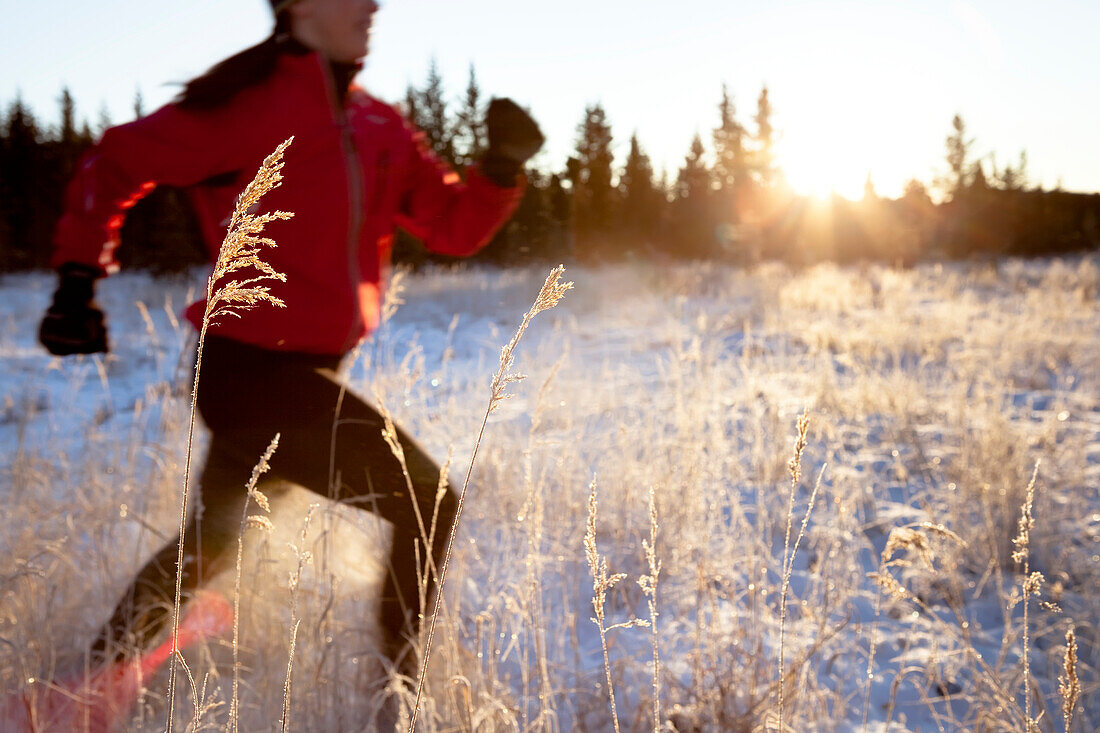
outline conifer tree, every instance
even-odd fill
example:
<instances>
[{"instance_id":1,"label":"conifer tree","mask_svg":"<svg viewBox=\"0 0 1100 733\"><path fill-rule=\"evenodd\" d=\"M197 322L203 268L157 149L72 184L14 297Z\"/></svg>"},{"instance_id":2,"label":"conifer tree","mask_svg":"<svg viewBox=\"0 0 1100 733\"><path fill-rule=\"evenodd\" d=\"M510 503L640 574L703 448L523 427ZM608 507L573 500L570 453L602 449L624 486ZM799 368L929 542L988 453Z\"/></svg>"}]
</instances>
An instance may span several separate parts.
<instances>
[{"instance_id":1,"label":"conifer tree","mask_svg":"<svg viewBox=\"0 0 1100 733\"><path fill-rule=\"evenodd\" d=\"M651 241L655 233L659 209L658 194L654 186L652 165L649 158L641 148L635 131L630 140L630 149L619 180L619 188L621 199L619 227L633 239L640 239Z\"/></svg>"},{"instance_id":2,"label":"conifer tree","mask_svg":"<svg viewBox=\"0 0 1100 733\"><path fill-rule=\"evenodd\" d=\"M1004 190L1009 191L1019 191L1024 189L1027 185L1027 155L1026 150L1021 150L1016 166L1007 163L1001 172L995 170L994 179L997 185Z\"/></svg>"},{"instance_id":3,"label":"conifer tree","mask_svg":"<svg viewBox=\"0 0 1100 733\"><path fill-rule=\"evenodd\" d=\"M658 177L656 186L659 194L666 205L674 196L674 191L670 179L667 167L663 166L659 177Z\"/></svg>"},{"instance_id":4,"label":"conifer tree","mask_svg":"<svg viewBox=\"0 0 1100 733\"><path fill-rule=\"evenodd\" d=\"M425 86L419 97L420 108L422 113L421 128L425 134L429 145L438 156L453 166L456 162L451 123L448 118L442 78L439 72L436 60L432 58Z\"/></svg>"},{"instance_id":5,"label":"conifer tree","mask_svg":"<svg viewBox=\"0 0 1100 733\"><path fill-rule=\"evenodd\" d=\"M865 202L878 201L878 195L870 172L868 172L863 188L863 199Z\"/></svg>"},{"instance_id":6,"label":"conifer tree","mask_svg":"<svg viewBox=\"0 0 1100 733\"><path fill-rule=\"evenodd\" d=\"M718 190L724 193L733 193L748 183L748 163L745 145L746 130L736 119L735 106L724 83L722 89L722 98L719 104L719 126L713 129L713 139L715 154L714 174Z\"/></svg>"},{"instance_id":7,"label":"conifer tree","mask_svg":"<svg viewBox=\"0 0 1100 733\"><path fill-rule=\"evenodd\" d=\"M690 257L706 257L712 253L714 242L714 228L712 220L711 193L712 175L704 160L705 150L700 135L695 133L683 167L679 170L676 183L675 214L673 218L673 237L678 241L680 254Z\"/></svg>"},{"instance_id":8,"label":"conifer tree","mask_svg":"<svg viewBox=\"0 0 1100 733\"><path fill-rule=\"evenodd\" d=\"M67 87L62 90L59 100L60 110L60 125L58 138L55 142L67 157L71 158L72 164L94 141L86 119L82 121L79 130L77 126L77 117L74 100ZM71 170L62 171L62 176L67 180L71 174Z\"/></svg>"},{"instance_id":9,"label":"conifer tree","mask_svg":"<svg viewBox=\"0 0 1100 733\"><path fill-rule=\"evenodd\" d=\"M106 130L113 126L113 122L111 118L109 110L105 102L100 105L95 133L97 138L101 138Z\"/></svg>"},{"instance_id":10,"label":"conifer tree","mask_svg":"<svg viewBox=\"0 0 1100 733\"><path fill-rule=\"evenodd\" d=\"M973 165L969 180L968 188L972 191L985 191L989 189L989 185L985 174L982 162L979 160Z\"/></svg>"},{"instance_id":11,"label":"conifer tree","mask_svg":"<svg viewBox=\"0 0 1100 733\"><path fill-rule=\"evenodd\" d=\"M683 166L678 173L677 184L677 198L684 201L691 201L698 205L706 199L710 191L711 175L707 168L704 160L705 150L700 136L697 132L694 136Z\"/></svg>"},{"instance_id":12,"label":"conifer tree","mask_svg":"<svg viewBox=\"0 0 1100 733\"><path fill-rule=\"evenodd\" d=\"M76 170L78 160L92 141L90 136L84 136L76 129L76 113L74 100L68 88L63 88L59 99L59 126L57 134L42 141L41 148L43 156L40 189L33 194L40 200L43 214L50 226L61 216L64 190ZM36 254L35 259L41 262L48 256L49 240L35 243Z\"/></svg>"},{"instance_id":13,"label":"conifer tree","mask_svg":"<svg viewBox=\"0 0 1100 733\"><path fill-rule=\"evenodd\" d=\"M904 188L902 199L906 201L915 202L924 205L931 205L931 199L929 195L925 184L918 179L912 178L907 181Z\"/></svg>"},{"instance_id":14,"label":"conifer tree","mask_svg":"<svg viewBox=\"0 0 1100 733\"><path fill-rule=\"evenodd\" d=\"M948 173L946 177L940 180L940 184L947 194L954 198L969 186L974 166L969 161L969 156L974 140L967 138L965 123L960 114L955 114L952 120L952 131L945 140L946 154L946 161L948 165Z\"/></svg>"},{"instance_id":15,"label":"conifer tree","mask_svg":"<svg viewBox=\"0 0 1100 733\"><path fill-rule=\"evenodd\" d=\"M478 159L484 151L486 143L483 121L484 111L481 102L481 91L477 81L474 65L471 63L469 70L469 79L461 107L456 115L455 134L455 146L459 164L466 166Z\"/></svg>"},{"instance_id":16,"label":"conifer tree","mask_svg":"<svg viewBox=\"0 0 1100 733\"><path fill-rule=\"evenodd\" d=\"M571 256L573 251L572 226L572 199L562 182L563 176L556 174L551 176L547 192L546 201L548 208L548 221L550 242L549 251L558 253L561 259Z\"/></svg>"},{"instance_id":17,"label":"conifer tree","mask_svg":"<svg viewBox=\"0 0 1100 733\"><path fill-rule=\"evenodd\" d=\"M422 129L423 123L423 116L419 102L419 93L410 83L406 88L406 92L402 105L405 118L417 129Z\"/></svg>"},{"instance_id":18,"label":"conifer tree","mask_svg":"<svg viewBox=\"0 0 1100 733\"><path fill-rule=\"evenodd\" d=\"M938 180L939 187L946 194L951 205L945 218L947 235L945 243L950 254L958 256L972 253L986 235L982 230L987 183L980 161L970 162L970 151L974 140L967 137L966 127L961 115L955 114L952 120L952 130L945 140L947 174Z\"/></svg>"},{"instance_id":19,"label":"conifer tree","mask_svg":"<svg viewBox=\"0 0 1100 733\"><path fill-rule=\"evenodd\" d=\"M75 117L75 102L68 88L63 87L59 101L60 103L60 130L59 141L64 146L70 146L75 144L77 136Z\"/></svg>"},{"instance_id":20,"label":"conifer tree","mask_svg":"<svg viewBox=\"0 0 1100 733\"><path fill-rule=\"evenodd\" d=\"M776 181L776 169L774 159L774 141L775 133L772 121L773 110L769 98L768 89L764 85L757 101L757 110L754 120L756 126L754 158L753 166L756 179L764 188L771 188Z\"/></svg>"},{"instance_id":21,"label":"conifer tree","mask_svg":"<svg viewBox=\"0 0 1100 733\"><path fill-rule=\"evenodd\" d=\"M3 157L0 161L0 216L7 241L0 256L0 269L7 270L21 269L37 265L42 257L40 244L47 235L41 203L47 181L45 159L39 128L30 110L24 104L20 95L9 108L5 126L6 140Z\"/></svg>"},{"instance_id":22,"label":"conifer tree","mask_svg":"<svg viewBox=\"0 0 1100 733\"><path fill-rule=\"evenodd\" d=\"M578 136L574 169L570 174L574 184L574 218L578 238L583 246L594 246L597 238L605 240L611 222L613 201L612 176L613 154L611 150L612 136L611 129L601 103L586 107L584 120L577 127Z\"/></svg>"}]
</instances>

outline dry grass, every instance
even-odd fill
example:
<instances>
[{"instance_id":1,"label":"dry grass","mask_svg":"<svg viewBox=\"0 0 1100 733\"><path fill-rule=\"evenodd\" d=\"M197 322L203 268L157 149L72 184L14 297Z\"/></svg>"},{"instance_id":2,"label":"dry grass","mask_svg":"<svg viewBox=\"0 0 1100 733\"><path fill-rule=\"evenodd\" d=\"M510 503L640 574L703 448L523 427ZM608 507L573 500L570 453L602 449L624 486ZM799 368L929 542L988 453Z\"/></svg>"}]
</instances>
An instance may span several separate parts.
<instances>
[{"instance_id":1,"label":"dry grass","mask_svg":"<svg viewBox=\"0 0 1100 733\"><path fill-rule=\"evenodd\" d=\"M1075 631L1072 627L1066 631L1066 644L1063 667L1064 672L1058 679L1059 685L1058 689L1063 701L1062 707L1064 727L1066 731L1071 730L1074 713L1081 693L1080 681L1077 675L1077 648Z\"/></svg>"},{"instance_id":2,"label":"dry grass","mask_svg":"<svg viewBox=\"0 0 1100 733\"><path fill-rule=\"evenodd\" d=\"M263 162L252 180L238 198L206 288L206 305L199 334L192 392L182 490L180 494L179 529L177 568L184 568L185 536L189 514L188 503L190 474L197 401L205 335L218 318L227 316L240 317L241 313L264 303L285 308L285 303L270 294L270 288L259 283L271 280L285 281L285 276L277 272L260 257L260 247L276 247L274 240L259 236L270 221L290 219L294 214L280 211L257 215L253 213L264 195L281 185L282 155L294 139L290 138L278 146ZM180 655L173 642L173 655L169 664L167 733L172 732L174 720L176 662ZM177 572L172 616L171 633L174 640L179 628L181 601L182 573ZM235 670L231 727L235 728L237 693ZM249 276L241 279L231 278L234 273L251 270Z\"/></svg>"},{"instance_id":3,"label":"dry grass","mask_svg":"<svg viewBox=\"0 0 1100 733\"><path fill-rule=\"evenodd\" d=\"M246 487L246 499L244 503L238 537L237 555L235 565L233 604L234 612L232 645L233 651L233 684L229 718L229 729L236 732L239 718L240 646L240 608L244 537L246 529L256 529L267 532L272 530L271 523L267 516L271 511L271 505L266 495L257 488L260 477L270 469L270 461L278 445L280 435L276 434L253 470ZM251 501L254 501L263 514L248 515ZM292 631L291 660L293 657L294 635ZM288 665L288 680L291 672Z\"/></svg>"},{"instance_id":4,"label":"dry grass","mask_svg":"<svg viewBox=\"0 0 1100 733\"><path fill-rule=\"evenodd\" d=\"M456 463L470 486L424 682L417 730L690 730L754 731L769 726L797 730L856 730L866 709L867 730L1095 730L1097 723L1097 539L1100 379L1096 261L896 269L819 267L810 270L622 267L572 272L578 288L531 328L521 366L543 385L484 410L488 374L516 372L493 353L513 326L506 317L469 322L466 313L521 312L546 273L468 271L411 275L404 302L349 375L353 390L380 395L394 417L436 455L474 456ZM139 333L119 353L144 357L151 390L122 436L116 418L87 414L89 442L83 450L41 450L56 404L34 399L34 376L6 413L23 434L4 469L16 500L0 538L12 564L0 572L0 684L12 693L81 663L79 652L129 576L114 558L145 553L171 525L185 419L184 402L171 392L172 334L157 344ZM301 532L304 500L273 507L271 534L251 534L242 559L240 729L355 730L377 725L383 703L406 730L415 704L415 681L384 676L371 642L373 572L359 561L384 555L385 528L369 514L329 503L320 510L332 520ZM229 646L188 656L190 704L178 724L221 729L228 724L231 691ZM71 393L107 392L113 378L131 378L123 361L85 359L51 374ZM602 591L604 628L645 618L650 628L619 628L599 639L585 538L590 530L599 565L626 577ZM814 419L799 453L816 484L792 487L790 430L807 404ZM162 730L167 704L159 678L134 716L134 730ZM1044 467L1030 503L1026 570L1011 561L1035 461ZM156 321L163 295L151 286L142 296ZM1025 604L1034 572L1044 575L1039 603ZM588 511L592 475L600 475L598 511ZM90 592L75 592L80 578L94 579Z\"/></svg>"}]
</instances>

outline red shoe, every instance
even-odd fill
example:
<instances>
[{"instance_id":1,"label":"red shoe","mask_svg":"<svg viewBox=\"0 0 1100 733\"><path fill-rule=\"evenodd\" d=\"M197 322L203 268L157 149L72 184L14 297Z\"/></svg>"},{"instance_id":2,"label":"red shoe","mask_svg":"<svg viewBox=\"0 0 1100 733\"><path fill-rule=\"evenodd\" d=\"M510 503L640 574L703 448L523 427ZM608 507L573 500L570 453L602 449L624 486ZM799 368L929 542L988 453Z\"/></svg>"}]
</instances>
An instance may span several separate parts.
<instances>
[{"instance_id":1,"label":"red shoe","mask_svg":"<svg viewBox=\"0 0 1100 733\"><path fill-rule=\"evenodd\" d=\"M0 730L12 733L39 731L87 731L91 733L108 733L127 720L144 687L144 681L154 676L172 656L174 648L182 650L202 641L220 636L233 627L233 607L223 595L211 591L200 591L189 604L181 620L177 635L137 658L111 663L93 672L89 676L58 682L34 683L22 692L0 701Z\"/></svg>"}]
</instances>

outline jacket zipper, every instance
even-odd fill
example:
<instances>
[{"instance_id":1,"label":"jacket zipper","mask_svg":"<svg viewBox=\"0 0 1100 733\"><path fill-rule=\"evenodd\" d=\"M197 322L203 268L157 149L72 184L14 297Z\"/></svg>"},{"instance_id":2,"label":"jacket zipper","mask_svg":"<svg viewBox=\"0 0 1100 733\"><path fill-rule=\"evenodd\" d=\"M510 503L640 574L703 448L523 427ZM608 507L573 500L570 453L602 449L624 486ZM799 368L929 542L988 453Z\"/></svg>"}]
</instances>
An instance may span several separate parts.
<instances>
[{"instance_id":1,"label":"jacket zipper","mask_svg":"<svg viewBox=\"0 0 1100 733\"><path fill-rule=\"evenodd\" d=\"M359 242L364 217L363 184L353 134L345 116L341 129L345 154L345 159L349 184L349 196L351 207L349 219L348 254L349 281L355 308L355 318L344 345L345 351L352 350L359 338L358 332L363 321L361 304L359 297L359 286L362 276L360 271Z\"/></svg>"},{"instance_id":2,"label":"jacket zipper","mask_svg":"<svg viewBox=\"0 0 1100 733\"><path fill-rule=\"evenodd\" d=\"M316 57L326 80L326 88L335 123L339 126L348 188L349 218L346 255L347 276L354 307L354 319L344 342L343 351L350 351L355 345L363 322L358 290L361 278L358 246L364 217L363 184L353 132L344 107L338 103L338 91L335 87L335 80L326 60L319 53Z\"/></svg>"}]
</instances>

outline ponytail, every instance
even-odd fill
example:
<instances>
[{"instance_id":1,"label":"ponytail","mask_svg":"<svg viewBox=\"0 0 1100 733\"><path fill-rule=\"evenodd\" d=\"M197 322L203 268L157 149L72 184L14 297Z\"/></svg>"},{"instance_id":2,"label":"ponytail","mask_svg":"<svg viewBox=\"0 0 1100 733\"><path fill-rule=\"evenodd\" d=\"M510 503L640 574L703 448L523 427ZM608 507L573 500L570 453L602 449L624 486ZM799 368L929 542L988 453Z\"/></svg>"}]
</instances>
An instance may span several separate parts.
<instances>
[{"instance_id":1,"label":"ponytail","mask_svg":"<svg viewBox=\"0 0 1100 733\"><path fill-rule=\"evenodd\" d=\"M278 58L288 44L294 44L289 35L289 13L279 13L276 18L276 25L271 35L263 41L218 63L202 75L188 82L174 101L179 108L194 110L215 108L225 103L241 90L262 82L274 72Z\"/></svg>"}]
</instances>

